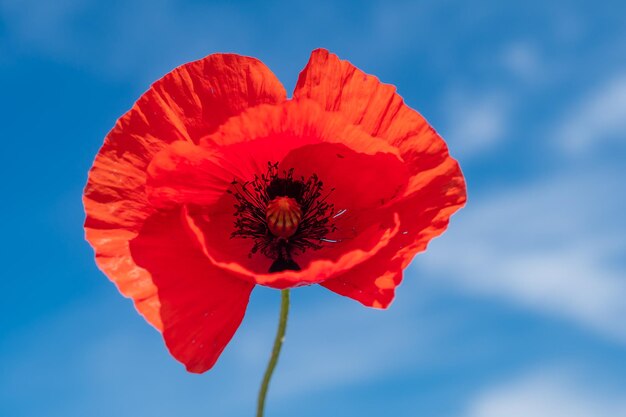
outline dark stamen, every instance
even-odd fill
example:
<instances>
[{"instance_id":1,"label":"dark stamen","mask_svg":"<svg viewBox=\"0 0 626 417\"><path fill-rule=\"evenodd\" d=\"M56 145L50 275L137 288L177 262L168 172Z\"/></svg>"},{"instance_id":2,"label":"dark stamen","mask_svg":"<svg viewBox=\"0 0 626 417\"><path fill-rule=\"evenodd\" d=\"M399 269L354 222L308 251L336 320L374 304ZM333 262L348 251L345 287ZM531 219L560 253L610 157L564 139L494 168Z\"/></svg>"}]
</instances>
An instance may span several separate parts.
<instances>
[{"instance_id":1,"label":"dark stamen","mask_svg":"<svg viewBox=\"0 0 626 417\"><path fill-rule=\"evenodd\" d=\"M268 272L277 272L287 270L301 270L293 258L308 249L321 249L323 242L334 242L325 237L336 229L333 223L334 206L326 201L330 193L322 194L323 184L315 174L307 179L303 177L295 180L292 169L278 173L278 163L268 163L268 172L259 176L255 176L254 180L242 183L234 180L232 193L236 200L235 209L235 230L230 236L255 240L250 255L258 252L274 260ZM270 217L276 221L293 223L272 224L272 228L268 227L268 208L272 202ZM279 206L275 203L280 199L284 202L287 196L292 203ZM278 208L285 211L276 214Z\"/></svg>"}]
</instances>

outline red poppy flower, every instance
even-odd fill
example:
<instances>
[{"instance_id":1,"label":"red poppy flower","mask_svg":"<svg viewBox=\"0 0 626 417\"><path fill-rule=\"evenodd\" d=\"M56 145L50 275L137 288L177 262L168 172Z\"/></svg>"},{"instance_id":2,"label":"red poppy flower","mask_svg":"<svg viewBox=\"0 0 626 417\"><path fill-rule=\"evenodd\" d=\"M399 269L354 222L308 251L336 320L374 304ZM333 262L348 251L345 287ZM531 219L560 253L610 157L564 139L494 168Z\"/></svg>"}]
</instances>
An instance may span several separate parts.
<instances>
[{"instance_id":1,"label":"red poppy flower","mask_svg":"<svg viewBox=\"0 0 626 417\"><path fill-rule=\"evenodd\" d=\"M162 333L169 351L192 372L203 372L211 368L241 322L253 287L258 284L280 289L316 283L370 307L385 308L390 305L405 268L416 253L423 251L430 240L444 231L451 215L465 203L465 183L457 162L450 157L445 143L420 114L406 106L394 89L324 50L315 50L300 76L291 100L286 98L285 89L270 71L257 59L229 54L216 54L179 67L155 83L118 122L108 135L93 164L84 193L86 238L95 249L97 264L125 296L132 298L138 311Z\"/></svg>"}]
</instances>

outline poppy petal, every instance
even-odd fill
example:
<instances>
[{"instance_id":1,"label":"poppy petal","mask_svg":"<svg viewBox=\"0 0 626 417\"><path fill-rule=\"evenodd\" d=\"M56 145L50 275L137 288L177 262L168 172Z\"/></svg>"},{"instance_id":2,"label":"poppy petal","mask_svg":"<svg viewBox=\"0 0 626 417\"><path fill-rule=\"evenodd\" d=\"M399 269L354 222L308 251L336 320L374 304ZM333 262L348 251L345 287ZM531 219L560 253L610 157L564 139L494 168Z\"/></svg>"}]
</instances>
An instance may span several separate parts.
<instances>
[{"instance_id":1,"label":"poppy petal","mask_svg":"<svg viewBox=\"0 0 626 417\"><path fill-rule=\"evenodd\" d=\"M282 272L271 273L263 272L268 270L273 260L261 258L253 262L241 262L240 254L233 258L226 258L225 251L217 252L213 242L208 244L207 239L215 239L215 236L205 231L214 230L216 234L223 233L217 230L223 223L219 219L205 224L206 220L200 216L191 214L187 209L185 214L189 233L193 234L207 258L217 266L239 277L243 280L277 289L283 289L319 283L333 277L338 276L373 257L387 246L398 233L400 224L397 214L390 223L372 224L359 233L359 239L349 242L349 246L343 250L332 251L336 258L326 257L311 257L301 271L286 270ZM243 240L233 240L232 242L221 240L228 243L228 247L235 250L238 254L250 252L250 245Z\"/></svg>"},{"instance_id":2,"label":"poppy petal","mask_svg":"<svg viewBox=\"0 0 626 417\"><path fill-rule=\"evenodd\" d=\"M261 105L250 109L224 123L215 134L203 138L200 145L184 141L173 142L155 155L148 169L149 178L147 184L149 199L155 206L164 207L180 204L210 205L226 191L234 179L245 182L266 172L268 164L282 161L295 150L312 144L333 143L337 151L328 150L336 163L341 167L342 149L369 155L386 154L396 161L396 175L408 175L400 160L396 149L378 138L373 138L334 115L322 110L318 104L309 100L296 102L285 102L278 105ZM367 181L362 178L360 182L355 179L353 184L358 185ZM308 162L305 157L295 162ZM295 163L291 167L299 167Z\"/></svg>"},{"instance_id":3,"label":"poppy petal","mask_svg":"<svg viewBox=\"0 0 626 417\"><path fill-rule=\"evenodd\" d=\"M235 175L225 167L228 163L217 149L208 149L186 141L176 141L157 153L148 167L148 179L146 185L146 190L149 200L154 206L163 208L172 207L192 202L196 204L207 205L214 204L226 191L230 186Z\"/></svg>"},{"instance_id":4,"label":"poppy petal","mask_svg":"<svg viewBox=\"0 0 626 417\"><path fill-rule=\"evenodd\" d=\"M151 280L158 292L163 337L171 354L185 365L188 371L198 373L204 372L212 367L242 321L254 284L226 275L224 271L214 266L190 239L182 226L180 210L174 210L167 212L160 212L151 216L144 224L139 234L130 243L130 251L136 264L150 273Z\"/></svg>"},{"instance_id":5,"label":"poppy petal","mask_svg":"<svg viewBox=\"0 0 626 417\"><path fill-rule=\"evenodd\" d=\"M88 228L132 228L136 231L144 218L147 204L144 189L147 168L154 155L166 145L177 140L195 142L214 131L227 119L242 112L246 108L265 103L278 103L285 100L285 90L269 69L256 59L228 54L216 54L177 68L153 84L126 114L119 119L116 125L108 135L94 162L85 191L85 202Z\"/></svg>"},{"instance_id":6,"label":"poppy petal","mask_svg":"<svg viewBox=\"0 0 626 417\"><path fill-rule=\"evenodd\" d=\"M408 167L414 174L434 167L444 162L449 157L447 147L444 141L420 114L406 105L394 86L382 83L377 77L366 74L347 61L343 60L323 49L319 49L312 52L309 62L301 73L294 91L294 99L311 99L319 103L325 110L338 113L347 120L372 136L383 139L391 145L397 148Z\"/></svg>"},{"instance_id":7,"label":"poppy petal","mask_svg":"<svg viewBox=\"0 0 626 417\"><path fill-rule=\"evenodd\" d=\"M86 213L85 227L86 237L96 252L96 260L101 270L115 283L122 294L133 299L139 312L157 329L162 329L156 290L149 273L136 265L130 253L128 242L138 234L144 222L155 210L148 200L146 190L147 168L153 157L169 143L176 141L199 142L202 137L212 133L227 119L242 112L246 108L262 104L283 102L286 96L285 90L271 71L257 59L230 54L215 54L179 67L154 83L150 88L118 122L108 135L93 164L84 193L83 201Z\"/></svg>"},{"instance_id":8,"label":"poppy petal","mask_svg":"<svg viewBox=\"0 0 626 417\"><path fill-rule=\"evenodd\" d=\"M381 83L375 76L369 75L324 49L319 49L312 52L309 62L300 75L294 93L295 99L312 99L319 103L325 110L336 113L372 136L380 138L397 148L410 173L410 178L403 197L399 198L391 209L400 215L401 233L397 234L387 247L358 267L335 279L326 281L322 285L336 292L353 298L368 306L386 308L393 299L394 289L401 281L402 269L406 267L415 254L425 249L429 241L444 231L451 215L465 204L465 184L457 163L449 155L445 142L419 113L406 105L393 86Z\"/></svg>"},{"instance_id":9,"label":"poppy petal","mask_svg":"<svg viewBox=\"0 0 626 417\"><path fill-rule=\"evenodd\" d=\"M403 271L417 253L424 251L431 240L444 232L448 225L451 215L464 205L466 200L465 184L457 162L449 158L449 162L441 166L436 174L431 171L430 180L426 182L408 198L402 199L390 208L401 218L401 231L395 235L383 249L366 261L336 278L325 281L321 285L339 294L352 298L366 306L377 308L387 308L393 300L396 287L401 283Z\"/></svg>"},{"instance_id":10,"label":"poppy petal","mask_svg":"<svg viewBox=\"0 0 626 417\"><path fill-rule=\"evenodd\" d=\"M135 307L140 314L153 326L160 331L163 327L160 315L160 302L157 295L157 288L152 281L149 272L137 266L130 253L127 243L138 234L134 232L116 229L111 230L92 228L85 228L86 240L93 246L96 254L96 262L98 266L115 284L120 292L125 296L133 299Z\"/></svg>"},{"instance_id":11,"label":"poppy petal","mask_svg":"<svg viewBox=\"0 0 626 417\"><path fill-rule=\"evenodd\" d=\"M211 148L245 142L247 146L251 142L264 138L272 138L277 146L289 150L305 144L323 142L341 143L359 152L370 154L381 152L391 153L400 155L396 147L381 139L354 127L352 123L341 114L330 112L314 100L303 98L296 100L292 100L276 105L268 105L251 108L241 113L238 117L230 119L212 135L202 140L201 145Z\"/></svg>"},{"instance_id":12,"label":"poppy petal","mask_svg":"<svg viewBox=\"0 0 626 417\"><path fill-rule=\"evenodd\" d=\"M345 215L346 219L338 224L338 230L329 236L329 240L337 240L337 243L327 243L319 250L308 250L295 258L302 269L301 271L286 271L278 273L268 273L273 260L259 253L253 254L252 250L253 242L247 239L231 238L234 226L233 206L236 202L230 194L226 194L224 198L207 212L205 209L186 205L185 210L188 229L210 260L216 265L246 280L279 289L320 282L338 275L373 256L387 245L400 230L399 217L387 210L368 210Z\"/></svg>"},{"instance_id":13,"label":"poppy petal","mask_svg":"<svg viewBox=\"0 0 626 417\"><path fill-rule=\"evenodd\" d=\"M305 100L270 106L258 106L228 120L215 134L205 138L199 146L181 141L173 143L155 157L149 169L149 187L154 186L150 199L161 206L174 203L185 205L189 230L213 262L244 279L279 288L322 281L371 256L398 231L392 212L371 213L403 193L407 183L408 173L396 150L384 141L370 136L342 120L340 116L325 112L315 102ZM279 162L279 171L294 169L294 176L308 178L315 173L324 182L329 204L333 203L337 211L346 213L337 220L338 236L328 238L339 242L326 245L319 251L308 250L298 256L298 262L303 270L295 275L289 272L267 274L273 260L259 253L252 255L254 242L248 239L232 238L236 218L233 214L236 201L233 195L226 192L234 178L242 183L266 174L268 163Z\"/></svg>"},{"instance_id":14,"label":"poppy petal","mask_svg":"<svg viewBox=\"0 0 626 417\"><path fill-rule=\"evenodd\" d=\"M340 295L348 297L353 299L368 307L379 308L387 308L391 303L395 296L395 288L399 285L402 280L402 271L398 268L390 269L391 265L387 265L380 263L366 262L357 266L342 276L328 280L320 284L322 286Z\"/></svg>"}]
</instances>

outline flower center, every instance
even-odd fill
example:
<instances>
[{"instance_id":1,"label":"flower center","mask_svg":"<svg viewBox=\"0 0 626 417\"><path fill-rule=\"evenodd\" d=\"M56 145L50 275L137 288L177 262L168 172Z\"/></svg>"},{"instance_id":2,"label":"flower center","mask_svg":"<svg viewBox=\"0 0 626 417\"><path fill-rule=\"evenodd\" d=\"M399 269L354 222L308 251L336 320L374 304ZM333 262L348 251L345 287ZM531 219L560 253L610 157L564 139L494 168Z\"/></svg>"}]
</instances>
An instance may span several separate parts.
<instances>
[{"instance_id":1,"label":"flower center","mask_svg":"<svg viewBox=\"0 0 626 417\"><path fill-rule=\"evenodd\" d=\"M302 212L296 200L289 197L280 196L270 201L267 206L266 213L266 219L267 225L271 233L277 237L281 237L286 239L292 236L296 233L298 226L302 217Z\"/></svg>"},{"instance_id":2,"label":"flower center","mask_svg":"<svg viewBox=\"0 0 626 417\"><path fill-rule=\"evenodd\" d=\"M287 270L300 270L299 266L293 258L308 249L320 249L323 243L330 241L325 237L336 229L332 221L335 207L326 201L329 194L322 194L323 184L315 174L307 179L293 177L294 169L278 173L278 163L268 163L268 171L260 176L255 176L254 180L243 183L233 181L234 190L230 191L236 199L235 210L234 230L230 237L246 238L254 241L250 256L258 252L274 260L268 272L277 272Z\"/></svg>"}]
</instances>

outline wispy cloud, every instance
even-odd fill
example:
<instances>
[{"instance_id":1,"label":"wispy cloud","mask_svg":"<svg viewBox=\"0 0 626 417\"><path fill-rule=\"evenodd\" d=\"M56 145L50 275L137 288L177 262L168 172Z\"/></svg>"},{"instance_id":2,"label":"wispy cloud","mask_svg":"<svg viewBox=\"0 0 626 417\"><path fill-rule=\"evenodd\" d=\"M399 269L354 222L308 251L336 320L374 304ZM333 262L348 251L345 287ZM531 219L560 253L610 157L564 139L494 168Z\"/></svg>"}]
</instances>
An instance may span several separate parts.
<instances>
[{"instance_id":1,"label":"wispy cloud","mask_svg":"<svg viewBox=\"0 0 626 417\"><path fill-rule=\"evenodd\" d=\"M560 147L571 154L580 154L592 147L598 147L607 142L615 142L626 144L626 74L619 74L598 85L595 89L584 95L565 113L554 129L554 135Z\"/></svg>"},{"instance_id":2,"label":"wispy cloud","mask_svg":"<svg viewBox=\"0 0 626 417\"><path fill-rule=\"evenodd\" d=\"M545 69L537 46L529 41L520 41L509 43L504 49L501 57L503 66L512 73L523 80L529 82L534 82L545 76Z\"/></svg>"},{"instance_id":3,"label":"wispy cloud","mask_svg":"<svg viewBox=\"0 0 626 417\"><path fill-rule=\"evenodd\" d=\"M456 155L469 158L479 153L495 148L503 143L509 127L512 107L512 101L509 95L502 91L488 92L469 92L459 88L449 94L443 101L443 105L446 121L441 131Z\"/></svg>"},{"instance_id":4,"label":"wispy cloud","mask_svg":"<svg viewBox=\"0 0 626 417\"><path fill-rule=\"evenodd\" d=\"M504 382L489 388L473 399L462 416L467 417L617 417L626 417L626 399L616 393L601 392L604 384L600 383L590 384L590 378L587 374L584 379L579 375L566 369L540 369L509 381Z\"/></svg>"},{"instance_id":5,"label":"wispy cloud","mask_svg":"<svg viewBox=\"0 0 626 417\"><path fill-rule=\"evenodd\" d=\"M626 205L626 199L614 190L621 189L619 177L608 170L591 174L574 174L516 188L492 197L481 195L471 198L467 208L452 219L454 227L443 240L434 242L429 252L422 256L420 264L427 266L437 279L477 293L512 300L523 306L569 319L626 343L626 323L619 318L626 316L626 304L622 301L626 290L623 266L617 262L626 247L626 239L622 232L624 225L622 214Z\"/></svg>"}]
</instances>

